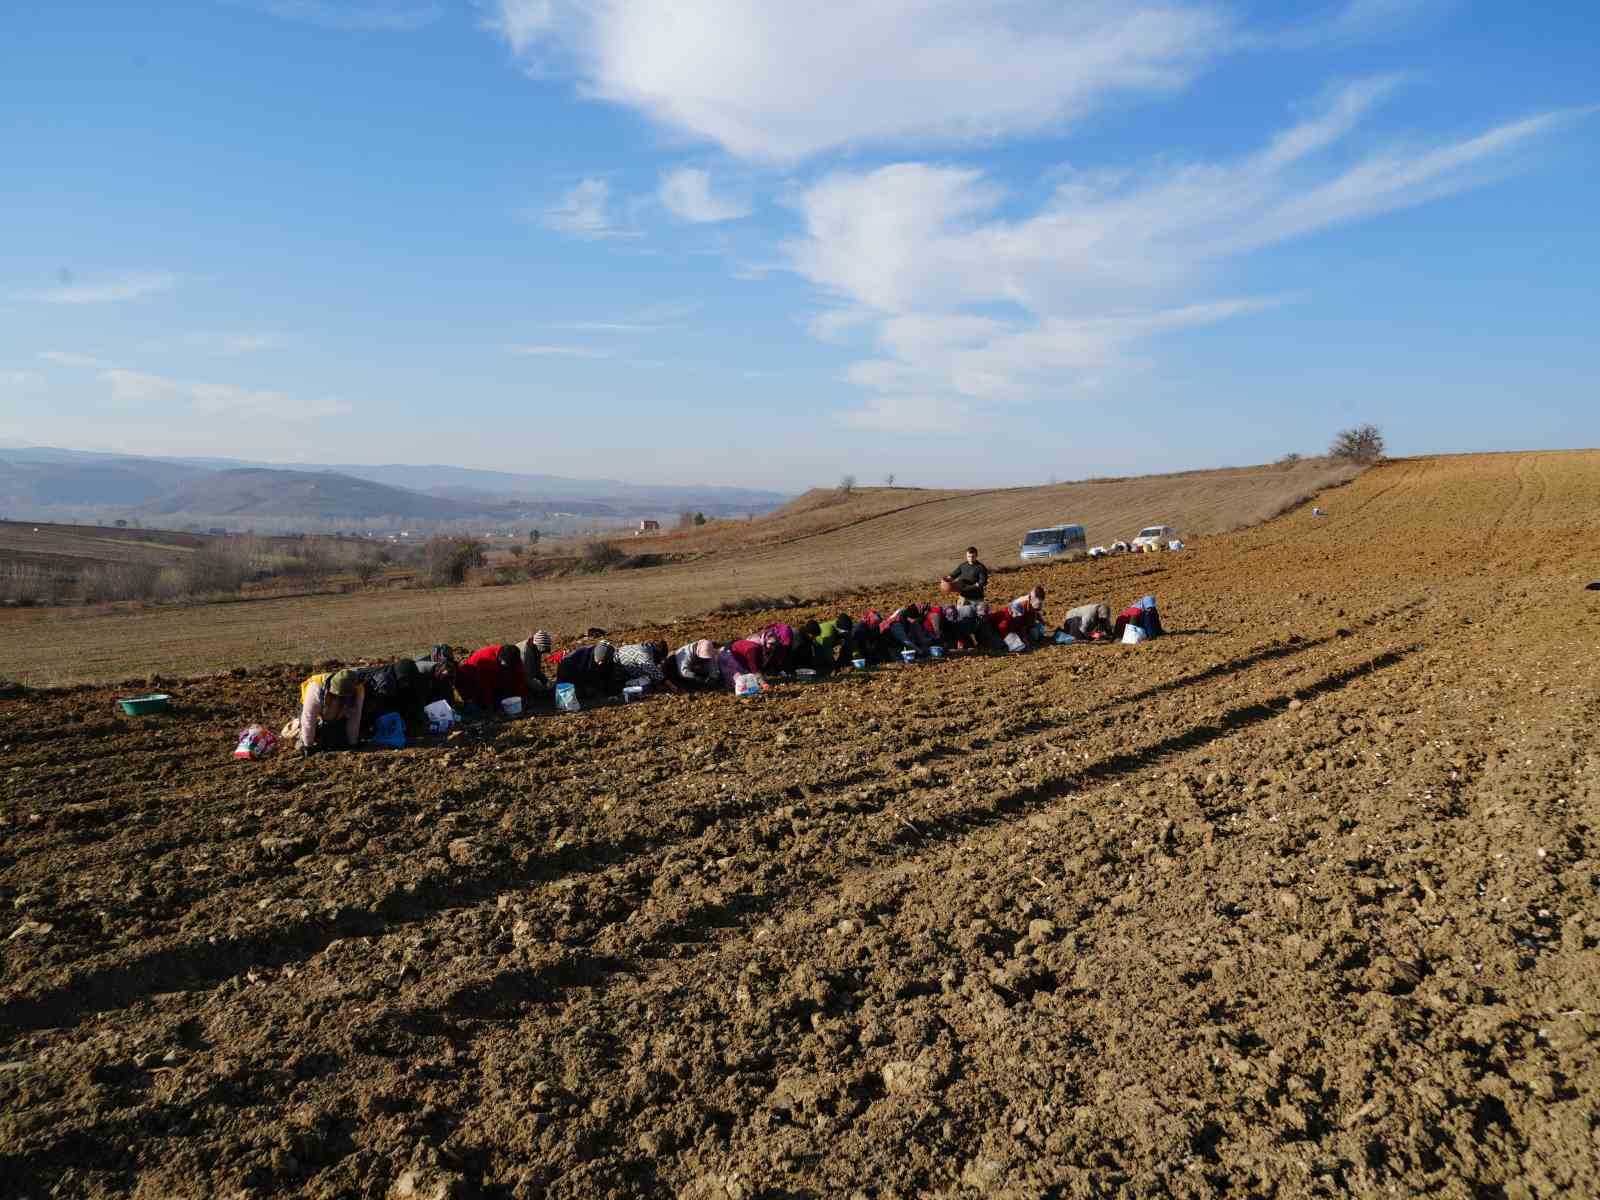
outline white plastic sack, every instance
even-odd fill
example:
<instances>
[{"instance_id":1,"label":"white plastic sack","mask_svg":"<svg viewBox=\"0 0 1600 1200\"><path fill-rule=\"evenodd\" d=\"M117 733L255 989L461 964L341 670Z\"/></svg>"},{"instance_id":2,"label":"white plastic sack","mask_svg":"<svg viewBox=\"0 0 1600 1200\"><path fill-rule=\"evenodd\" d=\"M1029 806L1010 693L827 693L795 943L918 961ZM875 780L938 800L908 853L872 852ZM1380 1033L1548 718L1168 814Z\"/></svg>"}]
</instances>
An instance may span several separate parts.
<instances>
[{"instance_id":1,"label":"white plastic sack","mask_svg":"<svg viewBox=\"0 0 1600 1200\"><path fill-rule=\"evenodd\" d=\"M1026 647L1026 643L1021 636L1015 633L1008 633L1004 639L1009 651L1014 653L1023 651Z\"/></svg>"},{"instance_id":2,"label":"white plastic sack","mask_svg":"<svg viewBox=\"0 0 1600 1200\"><path fill-rule=\"evenodd\" d=\"M734 690L737 696L751 696L760 694L762 680L761 675L754 673L741 673L736 675Z\"/></svg>"},{"instance_id":3,"label":"white plastic sack","mask_svg":"<svg viewBox=\"0 0 1600 1200\"><path fill-rule=\"evenodd\" d=\"M576 693L575 685L568 683L558 683L555 688L555 705L558 710L564 712L576 712L580 710L580 703Z\"/></svg>"},{"instance_id":4,"label":"white plastic sack","mask_svg":"<svg viewBox=\"0 0 1600 1200\"><path fill-rule=\"evenodd\" d=\"M453 709L448 700L441 699L430 703L424 707L424 715L428 718L429 722L456 723L460 721L460 715Z\"/></svg>"},{"instance_id":5,"label":"white plastic sack","mask_svg":"<svg viewBox=\"0 0 1600 1200\"><path fill-rule=\"evenodd\" d=\"M1139 644L1147 640L1147 634L1141 626L1129 622L1125 627L1122 639L1122 644Z\"/></svg>"}]
</instances>

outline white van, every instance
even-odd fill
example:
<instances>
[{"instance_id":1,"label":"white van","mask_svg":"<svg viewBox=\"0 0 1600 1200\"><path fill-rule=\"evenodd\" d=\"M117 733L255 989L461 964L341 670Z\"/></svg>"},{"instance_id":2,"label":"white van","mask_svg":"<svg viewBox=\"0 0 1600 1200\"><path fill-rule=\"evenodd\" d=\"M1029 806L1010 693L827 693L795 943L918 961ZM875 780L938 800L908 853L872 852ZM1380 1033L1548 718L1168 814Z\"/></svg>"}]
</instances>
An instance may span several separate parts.
<instances>
[{"instance_id":1,"label":"white van","mask_svg":"<svg viewBox=\"0 0 1600 1200\"><path fill-rule=\"evenodd\" d=\"M1169 525L1153 525L1144 528L1131 540L1130 548L1135 552L1164 549L1167 543L1177 536L1175 528Z\"/></svg>"},{"instance_id":2,"label":"white van","mask_svg":"<svg viewBox=\"0 0 1600 1200\"><path fill-rule=\"evenodd\" d=\"M1020 558L1024 562L1061 557L1074 558L1087 555L1087 543L1084 528L1077 524L1067 524L1052 527L1030 530L1023 539L1020 550Z\"/></svg>"}]
</instances>

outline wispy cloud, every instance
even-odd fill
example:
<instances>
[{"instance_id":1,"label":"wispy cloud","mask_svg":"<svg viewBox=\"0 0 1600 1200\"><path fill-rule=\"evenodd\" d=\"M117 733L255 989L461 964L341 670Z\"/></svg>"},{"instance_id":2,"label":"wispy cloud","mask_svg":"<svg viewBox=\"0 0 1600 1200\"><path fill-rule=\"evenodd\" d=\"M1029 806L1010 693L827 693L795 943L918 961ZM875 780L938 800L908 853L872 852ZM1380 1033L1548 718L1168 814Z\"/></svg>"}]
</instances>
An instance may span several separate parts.
<instances>
[{"instance_id":1,"label":"wispy cloud","mask_svg":"<svg viewBox=\"0 0 1600 1200\"><path fill-rule=\"evenodd\" d=\"M576 332L630 335L652 333L675 326L698 313L704 305L699 299L686 297L645 306L618 319L561 322L554 324L554 328Z\"/></svg>"},{"instance_id":2,"label":"wispy cloud","mask_svg":"<svg viewBox=\"0 0 1600 1200\"><path fill-rule=\"evenodd\" d=\"M243 412L267 416L276 421L296 422L344 414L353 407L346 401L333 397L296 395L272 388L255 388L178 377L121 366L97 357L68 351L44 351L38 357L59 366L90 371L106 386L112 403L131 408L160 408L203 417Z\"/></svg>"},{"instance_id":3,"label":"wispy cloud","mask_svg":"<svg viewBox=\"0 0 1600 1200\"><path fill-rule=\"evenodd\" d=\"M108 369L115 365L97 357L69 351L51 350L40 352L38 358L62 367L89 369Z\"/></svg>"},{"instance_id":4,"label":"wispy cloud","mask_svg":"<svg viewBox=\"0 0 1600 1200\"><path fill-rule=\"evenodd\" d=\"M551 29L556 19L554 0L491 0L482 27L500 36L515 54L522 55L530 53L539 39Z\"/></svg>"},{"instance_id":5,"label":"wispy cloud","mask_svg":"<svg viewBox=\"0 0 1600 1200\"><path fill-rule=\"evenodd\" d=\"M597 240L621 237L637 237L638 232L618 226L611 213L611 189L607 182L595 178L586 178L565 193L559 203L546 210L542 217L546 226L556 231L585 240Z\"/></svg>"},{"instance_id":6,"label":"wispy cloud","mask_svg":"<svg viewBox=\"0 0 1600 1200\"><path fill-rule=\"evenodd\" d=\"M670 171L663 176L658 192L660 199L669 212L683 220L694 223L718 223L742 218L750 214L751 208L747 203L714 193L709 172L701 169L684 167Z\"/></svg>"},{"instance_id":7,"label":"wispy cloud","mask_svg":"<svg viewBox=\"0 0 1600 1200\"><path fill-rule=\"evenodd\" d=\"M1215 163L1160 163L1132 171L1070 173L1039 212L1016 220L996 217L1005 193L980 170L903 162L868 172L834 174L817 182L799 198L807 234L786 247L794 269L845 305L813 321L818 336L833 336L869 316L881 356L852 365L847 378L874 395L849 422L903 420L914 400L945 425L969 422L983 405L1067 396L1134 361L1138 344L1169 331L1233 318L1271 302L1258 298L1186 299L1211 266L1244 253L1476 186L1506 168L1506 156L1576 114L1549 112L1436 146L1381 149L1331 164L1323 159L1395 85L1389 78L1353 84L1335 95L1318 115L1281 133L1252 155Z\"/></svg>"},{"instance_id":8,"label":"wispy cloud","mask_svg":"<svg viewBox=\"0 0 1600 1200\"><path fill-rule=\"evenodd\" d=\"M601 359L611 357L609 352L581 346L562 344L529 344L515 346L511 348L515 353L534 356L560 356L591 359Z\"/></svg>"},{"instance_id":9,"label":"wispy cloud","mask_svg":"<svg viewBox=\"0 0 1600 1200\"><path fill-rule=\"evenodd\" d=\"M142 273L122 276L94 283L67 282L48 288L12 292L11 299L18 302L70 305L113 303L132 300L171 290L177 285L176 277L168 273Z\"/></svg>"},{"instance_id":10,"label":"wispy cloud","mask_svg":"<svg viewBox=\"0 0 1600 1200\"><path fill-rule=\"evenodd\" d=\"M272 421L299 422L341 415L352 410L349 403L338 398L297 396L274 389L247 388L234 385L191 380L119 368L100 371L99 376L109 387L112 401L137 408L175 408L206 416L238 413L269 417Z\"/></svg>"},{"instance_id":11,"label":"wispy cloud","mask_svg":"<svg viewBox=\"0 0 1600 1200\"><path fill-rule=\"evenodd\" d=\"M210 357L239 357L279 348L287 344L288 339L281 334L262 332L238 332L194 331L150 344L152 349L189 353Z\"/></svg>"},{"instance_id":12,"label":"wispy cloud","mask_svg":"<svg viewBox=\"0 0 1600 1200\"><path fill-rule=\"evenodd\" d=\"M329 29L361 31L410 32L431 25L443 15L443 7L437 3L413 2L409 0L235 0L235 2L279 18Z\"/></svg>"}]
</instances>

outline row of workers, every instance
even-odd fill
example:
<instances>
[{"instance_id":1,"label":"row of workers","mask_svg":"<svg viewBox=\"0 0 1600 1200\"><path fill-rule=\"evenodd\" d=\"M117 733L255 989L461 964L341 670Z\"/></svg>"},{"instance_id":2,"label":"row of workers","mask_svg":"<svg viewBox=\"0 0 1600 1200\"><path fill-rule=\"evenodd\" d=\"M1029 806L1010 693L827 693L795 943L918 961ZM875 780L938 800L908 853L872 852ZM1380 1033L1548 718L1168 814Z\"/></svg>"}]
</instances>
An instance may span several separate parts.
<instances>
[{"instance_id":1,"label":"row of workers","mask_svg":"<svg viewBox=\"0 0 1600 1200\"><path fill-rule=\"evenodd\" d=\"M1002 607L968 600L948 605L913 602L886 613L871 608L854 618L842 612L830 620L775 624L724 645L702 638L671 651L662 639L616 646L606 639L555 652L550 634L542 630L519 642L485 646L458 660L449 646L437 645L427 654L386 664L313 674L301 684L298 740L302 750L351 747L370 735L380 717L395 712L410 726L426 726L425 707L442 699L472 711L493 711L512 696L529 706L549 698L558 684L570 684L582 701L618 695L632 682L663 691L732 690L739 675L775 676L806 669L824 676L852 662L877 663L911 654L915 658L940 650L999 653L1051 639L1058 633L1084 642L1120 638L1127 623L1138 624L1148 637L1162 632L1154 599L1148 596L1113 617L1108 604L1085 604L1068 612L1059 630L1051 631L1044 616L1045 589L1038 586Z\"/></svg>"}]
</instances>

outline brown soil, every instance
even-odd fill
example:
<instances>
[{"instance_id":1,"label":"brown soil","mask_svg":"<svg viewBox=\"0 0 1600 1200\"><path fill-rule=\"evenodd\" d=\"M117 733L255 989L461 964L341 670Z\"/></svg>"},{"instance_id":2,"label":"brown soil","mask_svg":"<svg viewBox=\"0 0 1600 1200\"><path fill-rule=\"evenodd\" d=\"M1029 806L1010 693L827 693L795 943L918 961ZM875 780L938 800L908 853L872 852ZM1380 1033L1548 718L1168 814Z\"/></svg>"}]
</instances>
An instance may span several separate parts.
<instances>
[{"instance_id":1,"label":"brown soil","mask_svg":"<svg viewBox=\"0 0 1600 1200\"><path fill-rule=\"evenodd\" d=\"M1046 581L1052 606L1157 593L1172 635L1142 647L1074 647L873 672L751 700L674 698L496 724L408 750L234 763L228 756L241 724L285 717L297 672L285 667L184 681L169 718L116 718L111 687L0 696L0 1194L42 1196L585 1197L1271 1195L1555 1196L1600 1194L1597 1154L1600 804L1600 601L1583 586L1599 576L1600 453L1431 459L1378 468L1309 511L1178 554L1019 573L1005 590ZM757 626L760 617L718 619L725 633Z\"/></svg>"}]
</instances>

